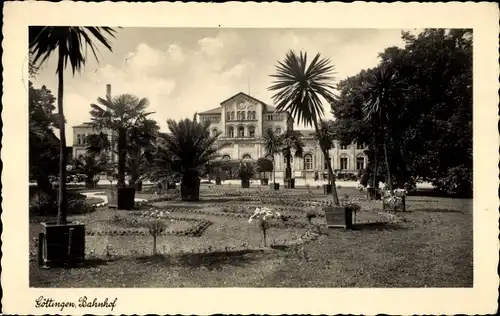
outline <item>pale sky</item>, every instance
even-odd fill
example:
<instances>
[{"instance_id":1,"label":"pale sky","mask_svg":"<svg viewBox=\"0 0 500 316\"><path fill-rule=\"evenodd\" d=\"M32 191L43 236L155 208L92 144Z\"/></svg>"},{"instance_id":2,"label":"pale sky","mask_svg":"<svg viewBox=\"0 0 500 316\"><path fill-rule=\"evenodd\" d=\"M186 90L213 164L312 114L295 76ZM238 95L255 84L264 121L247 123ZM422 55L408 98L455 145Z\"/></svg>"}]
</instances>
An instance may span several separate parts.
<instances>
[{"instance_id":1,"label":"pale sky","mask_svg":"<svg viewBox=\"0 0 500 316\"><path fill-rule=\"evenodd\" d=\"M151 116L158 121L162 129L166 131L166 119L191 118L195 112L200 112L220 106L220 102L240 92L244 92L272 106L272 92L267 90L273 80L269 75L275 73L275 66L278 60L283 60L287 50L306 51L311 59L317 52L330 59L335 68L337 82L362 70L377 65L379 61L378 53L391 46L403 46L400 29L225 29L177 28L124 28L117 31L116 39L112 39L113 54L100 45L100 63L96 62L89 49L87 66L73 77L69 67L65 73L64 106L67 123L66 132L68 145L73 145L72 126L90 120L90 103L94 103L98 97L105 97L106 84L112 84L112 94L130 93L150 100L149 111L157 112ZM57 96L56 60L54 55L43 67L34 82L36 88L44 84ZM325 104L325 115L330 116L329 106Z\"/></svg>"}]
</instances>

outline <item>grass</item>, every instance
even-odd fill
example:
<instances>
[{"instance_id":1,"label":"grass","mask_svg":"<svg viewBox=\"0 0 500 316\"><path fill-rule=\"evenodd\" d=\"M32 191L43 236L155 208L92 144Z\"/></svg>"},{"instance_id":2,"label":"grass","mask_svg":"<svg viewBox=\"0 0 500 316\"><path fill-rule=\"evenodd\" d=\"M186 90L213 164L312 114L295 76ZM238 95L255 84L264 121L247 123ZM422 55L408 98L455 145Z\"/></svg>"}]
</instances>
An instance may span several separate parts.
<instances>
[{"instance_id":1,"label":"grass","mask_svg":"<svg viewBox=\"0 0 500 316\"><path fill-rule=\"evenodd\" d=\"M274 247L262 248L261 235L256 225L247 223L248 215L259 201L242 201L238 188L222 188L235 194L229 197L222 190L214 186L202 190L203 203L189 203L174 201L155 203L154 208L170 210L169 219L175 219L169 226L170 231L182 230L195 223L184 218L208 220L212 222L201 237L194 237L170 235L157 238L160 255L151 256L152 236L87 236L87 261L84 266L70 270L57 268L48 270L37 267L34 261L30 261L30 286L35 287L473 287L472 246L472 200L419 196L412 196L407 199L407 212L393 216L375 211L379 206L369 201L360 201L363 209L357 217L358 221L353 230L321 228L321 233L315 240L305 243L292 242L297 236L305 233L307 228L291 227L272 227L269 232L269 241L274 240ZM136 212L99 210L94 213L78 217L86 223L87 230L112 229L135 229L125 221L116 218L128 219L137 217ZM279 191L283 199L299 204L301 199L330 200L318 191L311 194L305 189ZM272 207L284 207L283 213L296 216L292 223L306 223L305 208L277 205ZM355 189L341 188L338 195L348 194L353 198L362 198ZM36 223L29 226L31 237L36 236ZM314 218L313 223L324 224L324 218ZM36 245L32 242L32 250Z\"/></svg>"}]
</instances>

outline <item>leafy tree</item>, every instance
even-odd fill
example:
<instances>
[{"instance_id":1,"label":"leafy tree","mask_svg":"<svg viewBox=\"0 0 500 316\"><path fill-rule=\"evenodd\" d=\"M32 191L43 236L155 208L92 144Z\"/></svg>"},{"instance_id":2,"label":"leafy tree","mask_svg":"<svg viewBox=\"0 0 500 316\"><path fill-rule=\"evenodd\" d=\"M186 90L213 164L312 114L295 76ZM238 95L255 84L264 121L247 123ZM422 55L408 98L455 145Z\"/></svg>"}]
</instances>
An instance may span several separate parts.
<instances>
[{"instance_id":1,"label":"leafy tree","mask_svg":"<svg viewBox=\"0 0 500 316\"><path fill-rule=\"evenodd\" d=\"M258 172L261 173L263 172L265 174L268 172L272 172L273 170L273 161L269 159L261 157L261 158L258 159L256 163L257 164ZM267 179L266 175L264 175L266 178Z\"/></svg>"},{"instance_id":2,"label":"leafy tree","mask_svg":"<svg viewBox=\"0 0 500 316\"><path fill-rule=\"evenodd\" d=\"M472 31L465 29L426 29L417 36L405 32L401 35L406 44L404 48L390 47L380 54L382 66L392 68L405 88L398 101L398 108L391 123L391 137L386 139L391 176L398 186L419 180L430 181L437 189L452 194L471 195L472 189ZM332 112L336 118L335 129L338 136L346 141L358 140L370 144L368 152L371 168L373 158L383 159L383 139L379 138L375 140L373 136L380 134L373 130L374 125L363 121L363 106L367 96L363 94L365 83L375 70L369 69L338 83L339 96L332 103ZM385 165L374 167L377 175L385 173Z\"/></svg>"},{"instance_id":3,"label":"leafy tree","mask_svg":"<svg viewBox=\"0 0 500 316\"><path fill-rule=\"evenodd\" d=\"M204 175L206 171L206 165L220 157L219 152L227 145L218 141L219 133L215 135L210 135L209 122L200 122L196 120L185 119L178 122L173 120L168 120L167 123L170 133L159 133L158 143L153 160L153 166L157 174L162 173L166 177L171 178L177 176L181 176L181 194L182 200L189 201L199 200L199 193L200 177Z\"/></svg>"},{"instance_id":4,"label":"leafy tree","mask_svg":"<svg viewBox=\"0 0 500 316\"><path fill-rule=\"evenodd\" d=\"M321 99L331 102L334 97L332 84L333 78L333 67L330 63L330 59L322 58L318 53L308 66L307 61L307 53L301 53L298 55L293 51L288 51L283 62L278 62L276 69L276 74L270 76L276 79L268 89L277 92L273 95L273 99L277 106L277 111L288 111L298 121L307 126L313 126L318 136L321 132L319 123L324 113ZM333 201L335 205L340 206L335 184L333 169L330 162L327 163L330 178L332 179L332 191ZM322 147L320 142L321 150L326 158L328 154L327 149Z\"/></svg>"},{"instance_id":5,"label":"leafy tree","mask_svg":"<svg viewBox=\"0 0 500 316\"><path fill-rule=\"evenodd\" d=\"M108 96L97 99L97 104L91 104L92 110L90 111L92 122L91 126L97 129L109 129L116 132L118 136L117 140L118 144L117 148L118 154L118 176L117 187L125 187L125 176L127 156L127 151L129 147L127 140L127 134L133 129L145 123L143 123L152 112L145 111L149 103L148 98L142 98L129 94L123 94L114 97Z\"/></svg>"},{"instance_id":6,"label":"leafy tree","mask_svg":"<svg viewBox=\"0 0 500 316\"><path fill-rule=\"evenodd\" d=\"M90 47L96 59L98 60L96 52L97 45L91 38L90 34L94 36L100 44L111 50L111 46L104 34L114 37L115 30L108 27L65 27L31 26L29 29L29 50L32 57L33 65L38 67L46 61L53 53L57 51L57 63L58 87L57 106L59 119L60 145L59 179L58 224L66 224L67 220L66 166L67 162L64 110L63 106L64 70L69 62L74 75L77 71L79 72L85 64L87 58L83 53L83 48Z\"/></svg>"}]
</instances>

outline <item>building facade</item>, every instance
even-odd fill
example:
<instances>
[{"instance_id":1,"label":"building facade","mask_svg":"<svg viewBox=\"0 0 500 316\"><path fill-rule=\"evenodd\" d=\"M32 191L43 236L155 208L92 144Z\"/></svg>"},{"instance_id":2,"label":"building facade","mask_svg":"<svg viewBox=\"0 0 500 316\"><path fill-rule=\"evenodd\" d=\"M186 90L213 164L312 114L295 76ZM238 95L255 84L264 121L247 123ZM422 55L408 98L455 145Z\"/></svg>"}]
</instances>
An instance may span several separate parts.
<instances>
[{"instance_id":1,"label":"building facade","mask_svg":"<svg viewBox=\"0 0 500 316\"><path fill-rule=\"evenodd\" d=\"M222 102L219 107L198 114L200 120L210 122L210 132L214 134L221 132L219 139L230 145L220 152L224 160L251 160L256 161L259 157L274 158L277 177L284 177L285 161L282 154L277 154L272 157L265 152L262 135L269 128L281 134L288 129L293 129L293 120L288 112L276 112L276 108L241 92ZM317 142L313 136L314 130L298 130L305 145L302 157L293 157L292 162L292 173L295 178L313 177L315 172L324 175L327 171L326 162ZM364 150L366 149L364 145L355 143L345 146L335 140L334 147L329 153L333 168L336 172L354 173L366 167L367 159Z\"/></svg>"}]
</instances>

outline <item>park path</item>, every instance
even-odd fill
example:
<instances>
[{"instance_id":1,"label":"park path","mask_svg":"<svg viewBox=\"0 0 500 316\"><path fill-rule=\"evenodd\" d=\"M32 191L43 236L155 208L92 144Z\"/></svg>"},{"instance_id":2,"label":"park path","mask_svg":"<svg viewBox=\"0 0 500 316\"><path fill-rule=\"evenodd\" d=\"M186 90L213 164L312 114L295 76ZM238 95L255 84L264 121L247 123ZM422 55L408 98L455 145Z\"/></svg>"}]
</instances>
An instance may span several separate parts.
<instances>
[{"instance_id":1,"label":"park path","mask_svg":"<svg viewBox=\"0 0 500 316\"><path fill-rule=\"evenodd\" d=\"M101 199L104 201L95 205L98 207L106 206L108 203L108 199L106 194L107 193L103 191L101 192L90 192L80 193L85 196L86 196L87 199L96 198ZM147 201L146 199L138 198L134 198L135 202L138 202Z\"/></svg>"}]
</instances>

